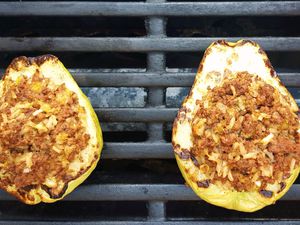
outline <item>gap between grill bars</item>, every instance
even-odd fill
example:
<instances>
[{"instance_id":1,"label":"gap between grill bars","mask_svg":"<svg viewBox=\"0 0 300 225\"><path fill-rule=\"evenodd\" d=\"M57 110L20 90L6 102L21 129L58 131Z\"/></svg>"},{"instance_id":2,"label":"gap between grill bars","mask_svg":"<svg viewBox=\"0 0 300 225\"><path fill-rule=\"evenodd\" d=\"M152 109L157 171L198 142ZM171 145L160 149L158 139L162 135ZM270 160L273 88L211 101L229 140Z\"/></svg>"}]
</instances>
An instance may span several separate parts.
<instances>
[{"instance_id":1,"label":"gap between grill bars","mask_svg":"<svg viewBox=\"0 0 300 225\"><path fill-rule=\"evenodd\" d=\"M69 51L78 52L83 51L87 52L104 51L108 52L112 51L121 52L158 52L162 51L175 52L182 52L187 51L192 52L196 52L204 50L213 42L222 39L229 41L236 41L242 39L250 39L259 43L265 51L300 51L300 37L253 37L249 38L245 37L237 37L229 38L225 37L207 38L185 38L165 37L165 38L154 36L149 36L147 37L118 38L84 37L32 37L28 38L14 37L0 37L0 51Z\"/></svg>"}]
</instances>

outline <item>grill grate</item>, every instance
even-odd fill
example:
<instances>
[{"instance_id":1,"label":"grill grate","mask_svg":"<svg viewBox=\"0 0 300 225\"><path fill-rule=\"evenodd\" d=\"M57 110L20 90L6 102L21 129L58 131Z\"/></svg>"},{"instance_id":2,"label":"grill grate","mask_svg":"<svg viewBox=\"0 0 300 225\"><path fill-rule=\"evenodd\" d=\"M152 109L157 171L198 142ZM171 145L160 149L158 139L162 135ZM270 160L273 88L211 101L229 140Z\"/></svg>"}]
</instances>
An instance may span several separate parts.
<instances>
[{"instance_id":1,"label":"grill grate","mask_svg":"<svg viewBox=\"0 0 300 225\"><path fill-rule=\"evenodd\" d=\"M286 195L274 206L269 207L251 215L229 211L208 205L198 198L190 189L185 186L175 163L170 140L171 123L175 116L180 102L187 90L182 87L191 87L195 74L195 69L185 68L171 68L172 63L168 63L171 53L184 54L197 53L195 68L200 60L199 52L204 51L211 42L222 38L213 34L209 37L194 37L185 34L180 37L171 34L173 30L167 29L167 20L174 17L189 18L246 16L258 19L266 17L288 17L300 21L300 1L240 2L169 2L163 0L149 0L145 2L51 2L46 1L28 2L0 2L0 17L4 19L14 18L29 18L42 19L56 17L57 30L63 30L59 26L59 20L76 17L76 21L92 18L131 18L126 27L137 18L145 18L145 30L139 28L139 24L134 27L135 36L123 31L128 37L117 36L116 27L111 38L105 33L104 37L95 37L83 31L78 32L79 36L66 33L68 37L55 35L55 27L49 34L54 34L50 37L46 35L28 36L21 37L18 33L18 24L14 22L15 36L13 31L0 33L0 50L4 53L0 58L0 62L4 63L11 60L13 55L49 52L61 56L62 60L69 57L69 62L75 61L84 67L70 69L76 80L84 90L96 87L119 88L127 88L136 87L134 96L146 92L147 97L144 104L135 106L133 102L130 107L112 107L110 103L105 107L94 104L95 110L104 128L104 136L113 135L117 130L118 141L105 142L102 158L97 169L87 181L62 201L51 205L39 205L29 209L17 202L4 192L0 192L0 224L18 224L58 224L102 224L141 224L135 220L141 220L146 224L207 224L212 225L220 223L212 220L221 220L224 225L235 219L235 224L243 224L250 221L254 224L295 224L300 218L297 207L300 202L300 185L297 181ZM293 31L294 36L278 37L266 35L250 38L274 55L275 62L282 60L277 54L287 55L295 63L278 69L280 77L285 85L289 87L296 98L300 99L300 66L299 62L300 50L300 33ZM103 69L95 68L100 63L104 65L121 59L130 66L122 68L117 64L116 68ZM130 95L134 89L125 89L131 93L125 95L123 89L119 93L109 99L108 102L118 98L118 94L124 94L123 99L134 102L135 98ZM173 93L175 104L168 103L168 96ZM101 53L103 62L97 62L97 53ZM184 212L190 208L200 208L200 211ZM235 41L241 37L226 38ZM93 102L97 102L97 98L90 96ZM140 68L145 58L145 68ZM260 221L271 217L271 221ZM128 138L131 133L137 137ZM178 61L188 61L182 57ZM289 213L283 212L289 207ZM176 35L181 29L176 28ZM26 32L26 28L22 28L22 32ZM189 55L188 59L196 59ZM116 19L113 24L120 22ZM86 213L87 217L79 214ZM0 24L6 28L7 24ZM87 59L81 62L82 57ZM85 26L78 28L84 30ZM127 55L133 53L138 55Z\"/></svg>"}]
</instances>

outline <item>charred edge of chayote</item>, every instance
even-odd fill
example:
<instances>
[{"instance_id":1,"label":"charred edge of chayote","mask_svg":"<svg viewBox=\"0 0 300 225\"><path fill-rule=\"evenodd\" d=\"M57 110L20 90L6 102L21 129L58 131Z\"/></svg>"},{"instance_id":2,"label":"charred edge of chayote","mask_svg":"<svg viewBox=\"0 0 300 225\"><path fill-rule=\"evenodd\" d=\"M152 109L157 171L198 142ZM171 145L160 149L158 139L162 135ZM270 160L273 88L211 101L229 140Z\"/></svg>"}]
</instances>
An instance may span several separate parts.
<instances>
[{"instance_id":1,"label":"charred edge of chayote","mask_svg":"<svg viewBox=\"0 0 300 225\"><path fill-rule=\"evenodd\" d=\"M39 186L35 184L30 184L32 185L28 185L21 188L20 189L25 191L28 192L32 190L33 189L37 188Z\"/></svg>"},{"instance_id":2,"label":"charred edge of chayote","mask_svg":"<svg viewBox=\"0 0 300 225\"><path fill-rule=\"evenodd\" d=\"M97 161L100 156L101 155L97 155L98 153L96 152L94 156L93 162L92 160L90 164L87 168L86 168L79 171L76 176L69 180L65 182L65 184L63 188L60 193L56 195L51 192L51 188L47 187L49 186L43 185L42 185L42 189L48 193L50 197L50 198L54 199L58 199L62 197L65 193L67 190L69 186L69 183L79 178L80 177L91 168L92 165ZM43 186L46 188L44 190Z\"/></svg>"},{"instance_id":3,"label":"charred edge of chayote","mask_svg":"<svg viewBox=\"0 0 300 225\"><path fill-rule=\"evenodd\" d=\"M208 188L210 185L211 182L208 178L207 180L199 181L196 182L197 186L200 188Z\"/></svg>"},{"instance_id":4,"label":"charred edge of chayote","mask_svg":"<svg viewBox=\"0 0 300 225\"><path fill-rule=\"evenodd\" d=\"M183 160L189 160L189 158L196 167L197 167L201 166L200 165L194 154L193 154L191 150L187 149L183 149L179 152L175 151L175 154L178 155L179 158ZM176 148L180 148L180 146L178 145L176 146L174 147Z\"/></svg>"},{"instance_id":5,"label":"charred edge of chayote","mask_svg":"<svg viewBox=\"0 0 300 225\"><path fill-rule=\"evenodd\" d=\"M259 193L266 198L272 198L273 196L273 191L265 190L260 190Z\"/></svg>"},{"instance_id":6,"label":"charred edge of chayote","mask_svg":"<svg viewBox=\"0 0 300 225\"><path fill-rule=\"evenodd\" d=\"M56 61L59 59L55 56L50 54L46 54L41 56L31 57L21 56L14 59L11 64L13 65L11 66L17 66L17 63L21 61L21 62L25 63L26 66L29 66L35 64L39 66L40 66L47 61L52 60Z\"/></svg>"},{"instance_id":7,"label":"charred edge of chayote","mask_svg":"<svg viewBox=\"0 0 300 225\"><path fill-rule=\"evenodd\" d=\"M267 56L266 52L257 44L256 46L259 48L258 53L262 55L264 59L265 66L270 69L270 73L272 77L277 77L276 71L274 69L268 57Z\"/></svg>"},{"instance_id":8,"label":"charred edge of chayote","mask_svg":"<svg viewBox=\"0 0 300 225\"><path fill-rule=\"evenodd\" d=\"M5 78L8 74L9 70L12 69L16 71L18 71L22 68L19 68L20 65L27 67L28 67L35 64L39 66L40 66L45 63L45 62L50 60L54 61L58 61L58 59L56 56L49 54L45 54L47 55L43 55L35 57L31 57L21 56L14 58L6 70L6 71L3 76L2 79L6 79Z\"/></svg>"},{"instance_id":9,"label":"charred edge of chayote","mask_svg":"<svg viewBox=\"0 0 300 225\"><path fill-rule=\"evenodd\" d=\"M9 186L5 186L1 185L0 188L1 189L8 193L10 195L14 197L21 202L28 204L34 204L34 202L30 199L26 198L26 196L31 190L36 188L39 185L28 185L24 187L19 189L9 190L8 191Z\"/></svg>"},{"instance_id":10,"label":"charred edge of chayote","mask_svg":"<svg viewBox=\"0 0 300 225\"><path fill-rule=\"evenodd\" d=\"M280 188L279 192L283 191L286 187L286 183L285 182L281 182L280 184Z\"/></svg>"},{"instance_id":11,"label":"charred edge of chayote","mask_svg":"<svg viewBox=\"0 0 300 225\"><path fill-rule=\"evenodd\" d=\"M68 188L68 183L66 183L60 193L56 195L51 192L51 188L45 185L28 185L17 190L13 192L7 192L10 194L15 197L22 202L29 204L35 204L40 202L31 202L33 201L25 196L31 191L31 190L39 188L39 187L48 194L51 199L58 199L62 197ZM41 199L41 203L43 200L43 196L40 195Z\"/></svg>"},{"instance_id":12,"label":"charred edge of chayote","mask_svg":"<svg viewBox=\"0 0 300 225\"><path fill-rule=\"evenodd\" d=\"M65 193L69 187L69 183L75 180L81 176L90 169L93 164L97 161L100 156L100 153L98 156L98 153L95 153L93 161L90 164L87 168L83 170L83 169L79 171L77 175L71 179L67 181L66 181L64 186L59 194L53 194L50 187L47 186L42 184L43 185L35 185L37 184L28 185L24 187L17 189L15 189L17 190L12 192L7 190L7 186L3 187L0 187L2 189L6 191L11 195L15 197L22 202L27 203L31 203L27 201L31 199L27 199L26 196L32 189L36 189L39 187L47 193L51 199L60 199ZM41 195L41 202L43 202L43 198Z\"/></svg>"},{"instance_id":13,"label":"charred edge of chayote","mask_svg":"<svg viewBox=\"0 0 300 225\"><path fill-rule=\"evenodd\" d=\"M212 47L214 45L225 45L229 47L241 46L245 44L249 43L255 46L259 46L258 45L256 42L249 40L242 39L236 42L227 42L226 40L222 39L220 40L218 40L212 43Z\"/></svg>"},{"instance_id":14,"label":"charred edge of chayote","mask_svg":"<svg viewBox=\"0 0 300 225\"><path fill-rule=\"evenodd\" d=\"M41 188L46 192L47 192L50 198L55 200L56 199L60 199L66 192L69 186L69 183L79 178L80 177L91 168L91 166L98 160L99 156L99 155L96 153L93 160L87 168L83 169L80 170L75 177L72 178L65 182L64 186L60 192L59 194L53 194L51 188L46 185L41 185ZM42 200L43 202L43 199Z\"/></svg>"},{"instance_id":15,"label":"charred edge of chayote","mask_svg":"<svg viewBox=\"0 0 300 225\"><path fill-rule=\"evenodd\" d=\"M68 188L68 182L65 184L64 185L60 193L58 194L53 194L51 190L51 188L46 185L41 185L41 188L49 195L51 199L58 199L62 197L65 193Z\"/></svg>"},{"instance_id":16,"label":"charred edge of chayote","mask_svg":"<svg viewBox=\"0 0 300 225\"><path fill-rule=\"evenodd\" d=\"M179 157L180 159L185 160L189 160L191 158L191 154L189 150L187 149L181 149L181 151L179 152L175 152Z\"/></svg>"},{"instance_id":17,"label":"charred edge of chayote","mask_svg":"<svg viewBox=\"0 0 300 225\"><path fill-rule=\"evenodd\" d=\"M193 163L196 167L199 167L200 165L198 161L192 153L191 156L192 157L190 157Z\"/></svg>"}]
</instances>

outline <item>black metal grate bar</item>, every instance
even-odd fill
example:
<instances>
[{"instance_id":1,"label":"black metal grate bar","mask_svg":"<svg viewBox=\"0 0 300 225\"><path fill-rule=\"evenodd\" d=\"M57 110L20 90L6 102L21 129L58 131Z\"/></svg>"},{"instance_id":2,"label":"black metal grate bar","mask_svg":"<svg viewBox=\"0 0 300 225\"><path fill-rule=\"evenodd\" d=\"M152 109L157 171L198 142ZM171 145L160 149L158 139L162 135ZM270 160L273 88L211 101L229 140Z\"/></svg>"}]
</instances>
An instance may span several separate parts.
<instances>
[{"instance_id":1,"label":"black metal grate bar","mask_svg":"<svg viewBox=\"0 0 300 225\"><path fill-rule=\"evenodd\" d=\"M63 201L128 201L172 201L190 201L199 200L199 199L192 190L185 185L181 184L102 184L100 185L83 185L79 187L73 192L65 198L64 197ZM300 185L295 183L287 193L281 200L286 201L296 201L300 200ZM0 200L13 200L14 198L2 191L0 191Z\"/></svg>"},{"instance_id":2,"label":"black metal grate bar","mask_svg":"<svg viewBox=\"0 0 300 225\"><path fill-rule=\"evenodd\" d=\"M99 109L97 108L95 109L97 114L100 119L100 120L108 122L116 122L114 121L123 122L172 122L177 114L178 108L166 108L158 107L154 108L103 108ZM300 104L300 100L296 99L296 103Z\"/></svg>"},{"instance_id":3,"label":"black metal grate bar","mask_svg":"<svg viewBox=\"0 0 300 225\"><path fill-rule=\"evenodd\" d=\"M120 72L93 72L93 70L74 70L70 69L71 73L77 82L81 87L190 87L193 83L196 73L184 72L124 72L124 69L120 70ZM300 87L300 81L298 78L300 75L300 73L294 72L289 72L285 73L278 73L278 75L285 86L292 87Z\"/></svg>"},{"instance_id":4,"label":"black metal grate bar","mask_svg":"<svg viewBox=\"0 0 300 225\"><path fill-rule=\"evenodd\" d=\"M114 38L70 37L38 37L26 38L4 37L0 37L0 51L66 51L78 52L79 51L90 52L105 51L110 52L114 51L121 52L157 52L161 51L178 52L182 52L187 51L192 52L203 51L214 41L222 39L232 41L236 41L242 39L250 39L257 42L262 46L264 50L271 51L300 51L300 37L253 37L249 38L245 37L239 37L229 38L225 37L207 38L170 38L154 37L148 36L150 37L130 38Z\"/></svg>"},{"instance_id":5,"label":"black metal grate bar","mask_svg":"<svg viewBox=\"0 0 300 225\"><path fill-rule=\"evenodd\" d=\"M165 24L165 19L162 17L150 17L146 22L146 28L149 38L164 38L166 33ZM164 52L150 52L147 56L147 72L165 72L166 64L166 58ZM165 203L162 201L149 201L147 205L148 211L148 220L153 221L165 221ZM153 87L148 89L148 107L158 107L164 105L164 89L160 87ZM163 142L163 123L148 123L148 142L158 141ZM161 3L165 4L165 0L148 0L147 3Z\"/></svg>"},{"instance_id":6,"label":"black metal grate bar","mask_svg":"<svg viewBox=\"0 0 300 225\"><path fill-rule=\"evenodd\" d=\"M206 221L202 220L204 221L142 221L144 222L138 221L84 221L76 222L78 221L68 222L64 222L63 224L68 225L138 225L142 224L149 225L161 225L159 224L166 225L219 225L221 221ZM286 221L282 220L278 221L272 220L274 221L254 221L244 220L244 222L242 221L222 221L222 224L229 225L233 224L236 225L242 225L246 224L257 225L273 225L277 224L286 225L291 225L300 224L300 222L296 220L292 220ZM59 225L63 223L60 222L54 221L41 222L40 220L39 222L33 221L28 222L22 221L22 224L27 225ZM5 221L1 222L0 220L0 225L5 225L9 224L12 225L16 225L20 224L19 222L11 221Z\"/></svg>"},{"instance_id":7,"label":"black metal grate bar","mask_svg":"<svg viewBox=\"0 0 300 225\"><path fill-rule=\"evenodd\" d=\"M164 202L162 201L149 201L147 206L148 208L148 220L151 221L164 221L166 218L166 207Z\"/></svg>"},{"instance_id":8,"label":"black metal grate bar","mask_svg":"<svg viewBox=\"0 0 300 225\"><path fill-rule=\"evenodd\" d=\"M136 73L116 72L109 72L105 73L97 72L71 72L77 82L83 87L95 87L99 86L106 87L116 86L125 87L132 87L136 86L149 87L190 87L193 83L195 77L195 73L187 73L155 72ZM300 81L298 78L300 75L300 73L278 73L281 80L286 86L295 87L300 86Z\"/></svg>"},{"instance_id":9,"label":"black metal grate bar","mask_svg":"<svg viewBox=\"0 0 300 225\"><path fill-rule=\"evenodd\" d=\"M91 16L188 16L199 16L206 15L210 16L221 15L227 16L232 15L272 16L277 15L285 15L289 16L294 15L300 15L300 2L295 1L279 2L259 1L257 2L203 2L193 3L189 2L185 3L167 3L161 4L156 2L150 3L139 3L121 2L117 3L109 2L32 2L16 2L12 3L2 2L0 4L0 14L7 16Z\"/></svg>"},{"instance_id":10,"label":"black metal grate bar","mask_svg":"<svg viewBox=\"0 0 300 225\"><path fill-rule=\"evenodd\" d=\"M103 158L112 159L173 159L174 155L171 144L169 143L164 143L160 141L153 141L155 142L143 143L109 142L104 144L105 147L104 147L102 155Z\"/></svg>"}]
</instances>

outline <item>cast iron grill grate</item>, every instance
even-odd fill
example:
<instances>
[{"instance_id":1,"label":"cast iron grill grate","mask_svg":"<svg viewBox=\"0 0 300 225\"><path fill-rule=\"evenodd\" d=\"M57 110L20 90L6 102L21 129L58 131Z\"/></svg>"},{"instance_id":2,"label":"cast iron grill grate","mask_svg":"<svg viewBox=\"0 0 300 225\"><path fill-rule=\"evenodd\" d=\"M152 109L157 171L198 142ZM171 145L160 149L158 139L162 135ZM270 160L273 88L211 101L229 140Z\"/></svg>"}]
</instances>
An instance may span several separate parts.
<instances>
[{"instance_id":1,"label":"cast iron grill grate","mask_svg":"<svg viewBox=\"0 0 300 225\"><path fill-rule=\"evenodd\" d=\"M174 159L170 142L171 136L171 124L182 101L193 81L196 69L204 51L211 42L223 38L234 40L248 37L261 44L268 53L283 82L300 102L300 1L280 1L198 2L151 0L145 2L137 1L124 2L118 1L104 2L100 1L82 2L77 1L59 2L38 1L30 2L0 2L0 65L4 69L14 57L20 55L33 56L46 53L56 54L70 70L79 84L90 99L103 125L105 145L100 163L89 179L63 201L50 205L26 206L16 201L4 192L0 192L0 224L32 224L36 223L51 224L134 224L141 220L146 224L216 224L220 222L242 224L250 222L254 224L268 223L273 224L295 224L300 218L298 211L300 201L300 187L298 180L286 195L276 205L268 207L254 214L247 214L230 211L209 205L198 199L189 188L185 186Z\"/></svg>"}]
</instances>

